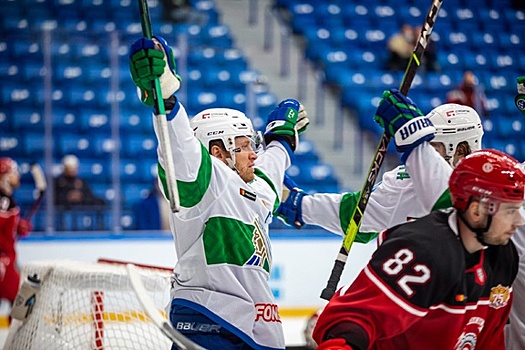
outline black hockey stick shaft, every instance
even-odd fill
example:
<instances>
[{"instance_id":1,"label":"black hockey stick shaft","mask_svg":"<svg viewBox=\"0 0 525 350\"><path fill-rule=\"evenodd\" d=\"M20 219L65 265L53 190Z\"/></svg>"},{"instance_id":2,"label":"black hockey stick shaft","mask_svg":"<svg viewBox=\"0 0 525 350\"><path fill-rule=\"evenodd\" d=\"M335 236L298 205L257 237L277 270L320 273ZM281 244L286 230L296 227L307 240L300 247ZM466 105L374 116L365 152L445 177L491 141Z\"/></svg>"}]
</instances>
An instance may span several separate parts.
<instances>
[{"instance_id":1,"label":"black hockey stick shaft","mask_svg":"<svg viewBox=\"0 0 525 350\"><path fill-rule=\"evenodd\" d=\"M165 160L165 166L164 166L166 185L168 193L167 194L170 204L171 211L176 214L180 209L180 204L175 172L174 162L172 156L171 146L164 102L162 95L160 80L156 78L152 85L153 96L158 114L156 114L154 119L158 132L159 145ZM139 9L141 18L141 23L143 34L147 39L152 39L153 37L151 22L147 0L138 0Z\"/></svg>"},{"instance_id":2,"label":"black hockey stick shaft","mask_svg":"<svg viewBox=\"0 0 525 350\"><path fill-rule=\"evenodd\" d=\"M344 236L343 243L336 259L327 284L320 297L328 301L334 295L345 266L348 256L350 250L360 226L373 187L375 183L380 169L386 156L387 150L391 137L383 132L370 167L357 204L354 210ZM399 89L402 94L408 95L412 82L420 65L425 50L428 43L439 11L444 0L433 0L415 47L408 63Z\"/></svg>"}]
</instances>

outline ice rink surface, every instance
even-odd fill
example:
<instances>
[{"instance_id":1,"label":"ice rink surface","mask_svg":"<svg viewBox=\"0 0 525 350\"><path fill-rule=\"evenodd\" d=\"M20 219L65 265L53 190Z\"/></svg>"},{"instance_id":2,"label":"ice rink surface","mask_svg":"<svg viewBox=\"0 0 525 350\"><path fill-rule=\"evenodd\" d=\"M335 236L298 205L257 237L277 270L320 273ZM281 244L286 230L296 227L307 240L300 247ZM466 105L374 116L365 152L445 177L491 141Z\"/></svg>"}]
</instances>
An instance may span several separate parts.
<instances>
[{"instance_id":1,"label":"ice rink surface","mask_svg":"<svg viewBox=\"0 0 525 350\"><path fill-rule=\"evenodd\" d=\"M286 346L299 346L304 345L303 331L306 323L306 318L298 317L291 318L283 318L283 324L285 332ZM1 349L3 349L8 332L6 328L0 328L0 341Z\"/></svg>"}]
</instances>

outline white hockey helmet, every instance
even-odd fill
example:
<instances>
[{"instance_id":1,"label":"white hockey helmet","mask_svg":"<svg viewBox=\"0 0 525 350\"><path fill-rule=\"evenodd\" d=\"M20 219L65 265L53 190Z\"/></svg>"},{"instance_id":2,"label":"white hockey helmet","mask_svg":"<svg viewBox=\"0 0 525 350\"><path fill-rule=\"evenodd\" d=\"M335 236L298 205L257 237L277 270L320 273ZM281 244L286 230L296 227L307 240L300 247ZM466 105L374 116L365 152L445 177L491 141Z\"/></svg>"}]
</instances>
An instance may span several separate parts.
<instances>
[{"instance_id":1,"label":"white hockey helmet","mask_svg":"<svg viewBox=\"0 0 525 350\"><path fill-rule=\"evenodd\" d=\"M216 140L222 140L225 149L229 152L234 164L235 160L235 138L241 136L248 136L253 142L252 148L255 152L260 144L261 137L254 130L251 120L242 112L237 110L226 108L211 108L202 111L193 117L190 121L190 125L194 131L194 135L200 140L205 147L209 150L211 141ZM230 163L230 168L234 165Z\"/></svg>"},{"instance_id":2,"label":"white hockey helmet","mask_svg":"<svg viewBox=\"0 0 525 350\"><path fill-rule=\"evenodd\" d=\"M452 162L458 144L464 141L468 142L472 152L481 149L482 137L484 133L481 120L477 112L472 108L468 106L452 103L444 104L433 109L427 116L432 122L436 130L435 137L431 142L439 142L443 143L446 149L447 158Z\"/></svg>"}]
</instances>

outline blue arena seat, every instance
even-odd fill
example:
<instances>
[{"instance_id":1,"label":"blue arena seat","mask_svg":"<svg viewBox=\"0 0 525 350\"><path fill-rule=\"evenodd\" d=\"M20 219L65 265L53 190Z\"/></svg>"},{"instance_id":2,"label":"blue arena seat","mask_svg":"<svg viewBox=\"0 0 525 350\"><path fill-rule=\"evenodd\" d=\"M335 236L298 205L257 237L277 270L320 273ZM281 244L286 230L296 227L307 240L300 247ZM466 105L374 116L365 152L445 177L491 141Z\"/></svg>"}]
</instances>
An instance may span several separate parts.
<instances>
[{"instance_id":1,"label":"blue arena seat","mask_svg":"<svg viewBox=\"0 0 525 350\"><path fill-rule=\"evenodd\" d=\"M112 171L116 171L116 169L112 169L110 160L111 161L110 157L102 158L92 158L80 157L79 171L78 172L79 176L85 179L90 183L110 183L112 175Z\"/></svg>"},{"instance_id":2,"label":"blue arena seat","mask_svg":"<svg viewBox=\"0 0 525 350\"><path fill-rule=\"evenodd\" d=\"M0 58L2 58L0 62L0 78L4 80L12 79L14 80L18 79L22 79L22 67L14 62L10 62L10 61L6 56L5 60L2 57L2 53L0 50ZM0 48L2 47L2 43L0 43Z\"/></svg>"},{"instance_id":3,"label":"blue arena seat","mask_svg":"<svg viewBox=\"0 0 525 350\"><path fill-rule=\"evenodd\" d=\"M28 38L28 40L14 40L11 45L10 49L10 53L15 61L15 62L32 61L36 61L43 62L43 54L39 43Z\"/></svg>"},{"instance_id":4,"label":"blue arena seat","mask_svg":"<svg viewBox=\"0 0 525 350\"><path fill-rule=\"evenodd\" d=\"M221 52L218 52L216 56L218 64L223 67L229 70L246 70L248 67L248 62L246 57L240 49L236 48L227 48Z\"/></svg>"},{"instance_id":5,"label":"blue arena seat","mask_svg":"<svg viewBox=\"0 0 525 350\"><path fill-rule=\"evenodd\" d=\"M84 66L77 65L73 65L67 62L57 62L56 67L54 70L54 76L60 84L68 84L72 82L77 82L81 83L84 81L83 72Z\"/></svg>"},{"instance_id":6,"label":"blue arena seat","mask_svg":"<svg viewBox=\"0 0 525 350\"><path fill-rule=\"evenodd\" d=\"M214 24L216 25L211 25L204 27L204 31L205 43L209 46L223 48L230 48L234 45L234 41L230 33L230 30L228 26L224 24Z\"/></svg>"},{"instance_id":7,"label":"blue arena seat","mask_svg":"<svg viewBox=\"0 0 525 350\"><path fill-rule=\"evenodd\" d=\"M236 89L224 89L219 92L219 99L223 106L230 108L236 109L241 111L245 111L246 109L247 98L244 90Z\"/></svg>"},{"instance_id":8,"label":"blue arena seat","mask_svg":"<svg viewBox=\"0 0 525 350\"><path fill-rule=\"evenodd\" d=\"M40 110L26 106L20 105L19 107L13 108L11 112L12 124L13 129L19 131L23 130L42 131L44 130L44 120L42 110Z\"/></svg>"},{"instance_id":9,"label":"blue arena seat","mask_svg":"<svg viewBox=\"0 0 525 350\"><path fill-rule=\"evenodd\" d=\"M119 171L121 183L130 184L136 183L142 181L143 177L140 168L141 165L140 162L133 159L128 159L124 158L120 160Z\"/></svg>"},{"instance_id":10,"label":"blue arena seat","mask_svg":"<svg viewBox=\"0 0 525 350\"><path fill-rule=\"evenodd\" d=\"M520 140L508 140L496 138L490 141L491 148L493 148L507 153L521 161L523 161L523 154L521 153L521 149Z\"/></svg>"},{"instance_id":11,"label":"blue arena seat","mask_svg":"<svg viewBox=\"0 0 525 350\"><path fill-rule=\"evenodd\" d=\"M90 137L92 148L92 152L95 157L107 158L111 157L113 152L117 152L122 149L121 144L111 137L103 134L91 134Z\"/></svg>"},{"instance_id":12,"label":"blue arena seat","mask_svg":"<svg viewBox=\"0 0 525 350\"><path fill-rule=\"evenodd\" d=\"M106 112L91 108L91 109L85 108L79 111L80 121L80 127L83 132L88 132L108 134L112 131L109 125L109 116Z\"/></svg>"},{"instance_id":13,"label":"blue arena seat","mask_svg":"<svg viewBox=\"0 0 525 350\"><path fill-rule=\"evenodd\" d=\"M78 112L75 108L71 108L58 105L54 105L52 113L52 124L54 132L65 132L69 131L72 132L78 130L80 126Z\"/></svg>"},{"instance_id":14,"label":"blue arena seat","mask_svg":"<svg viewBox=\"0 0 525 350\"><path fill-rule=\"evenodd\" d=\"M294 153L296 157L296 162L307 162L314 163L319 161L319 156L315 148L315 144L311 141L303 137L301 137L299 144L297 148Z\"/></svg>"},{"instance_id":15,"label":"blue arena seat","mask_svg":"<svg viewBox=\"0 0 525 350\"><path fill-rule=\"evenodd\" d=\"M122 188L123 202L125 207L130 208L136 203L147 196L148 192L151 187L151 183L139 185L137 184L123 184Z\"/></svg>"},{"instance_id":16,"label":"blue arena seat","mask_svg":"<svg viewBox=\"0 0 525 350\"><path fill-rule=\"evenodd\" d=\"M481 52L480 53L467 55L463 56L465 67L469 67L474 71L481 71L490 69L492 66L490 60L490 58L485 54Z\"/></svg>"},{"instance_id":17,"label":"blue arena seat","mask_svg":"<svg viewBox=\"0 0 525 350\"><path fill-rule=\"evenodd\" d=\"M155 155L154 157L145 157L141 159L137 162L138 170L140 177L140 181L138 182L144 183L148 183L152 184L156 179L158 171L157 169L158 165L158 161Z\"/></svg>"},{"instance_id":18,"label":"blue arena seat","mask_svg":"<svg viewBox=\"0 0 525 350\"><path fill-rule=\"evenodd\" d=\"M511 51L522 48L522 44L525 39L521 37L518 33L501 32L494 34L498 36L498 40L499 44L501 50L507 51Z\"/></svg>"},{"instance_id":19,"label":"blue arena seat","mask_svg":"<svg viewBox=\"0 0 525 350\"><path fill-rule=\"evenodd\" d=\"M9 132L5 129L1 129L0 136L0 153L6 156L9 156L17 159L21 156L25 155L26 152L25 147L24 137L19 134L21 133L15 132Z\"/></svg>"},{"instance_id":20,"label":"blue arena seat","mask_svg":"<svg viewBox=\"0 0 525 350\"><path fill-rule=\"evenodd\" d=\"M67 154L74 154L82 158L85 157L93 157L94 155L93 146L91 137L84 135L80 135L77 133L66 133L64 132L59 134L57 147L59 153L62 157Z\"/></svg>"},{"instance_id":21,"label":"blue arena seat","mask_svg":"<svg viewBox=\"0 0 525 350\"><path fill-rule=\"evenodd\" d=\"M0 136L9 133L13 131L11 124L11 110L10 106L6 105L2 105L1 107L0 105Z\"/></svg>"},{"instance_id":22,"label":"blue arena seat","mask_svg":"<svg viewBox=\"0 0 525 350\"><path fill-rule=\"evenodd\" d=\"M156 149L158 143L155 136L151 133L152 134L129 134L125 136L122 140L123 145L122 146L121 151L124 156L132 158L133 157L156 157Z\"/></svg>"},{"instance_id":23,"label":"blue arena seat","mask_svg":"<svg viewBox=\"0 0 525 350\"><path fill-rule=\"evenodd\" d=\"M309 192L332 192L327 190L326 187L334 188L337 192L338 182L333 169L330 165L318 162L314 163L306 162L302 162L292 166L285 172L289 177L297 183L297 185Z\"/></svg>"},{"instance_id":24,"label":"blue arena seat","mask_svg":"<svg viewBox=\"0 0 525 350\"><path fill-rule=\"evenodd\" d=\"M17 202L21 209L26 210L30 207L35 200L38 192L33 184L22 183L18 189L14 193L15 198Z\"/></svg>"}]
</instances>

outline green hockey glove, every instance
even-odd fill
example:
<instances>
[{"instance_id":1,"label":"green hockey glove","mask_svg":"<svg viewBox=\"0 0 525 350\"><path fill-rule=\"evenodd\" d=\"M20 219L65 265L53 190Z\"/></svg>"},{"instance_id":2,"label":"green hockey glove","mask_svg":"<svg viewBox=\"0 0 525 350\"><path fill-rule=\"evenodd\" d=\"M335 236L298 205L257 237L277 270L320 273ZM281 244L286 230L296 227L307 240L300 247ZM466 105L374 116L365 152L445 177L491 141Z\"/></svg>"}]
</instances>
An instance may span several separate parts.
<instances>
[{"instance_id":1,"label":"green hockey glove","mask_svg":"<svg viewBox=\"0 0 525 350\"><path fill-rule=\"evenodd\" d=\"M154 106L153 85L155 79L159 78L163 99L167 99L173 95L180 87L180 78L176 73L176 66L173 51L162 37L154 37L153 40L142 38L134 42L130 50L130 72L133 80L140 92L140 98L143 103L149 106Z\"/></svg>"}]
</instances>

